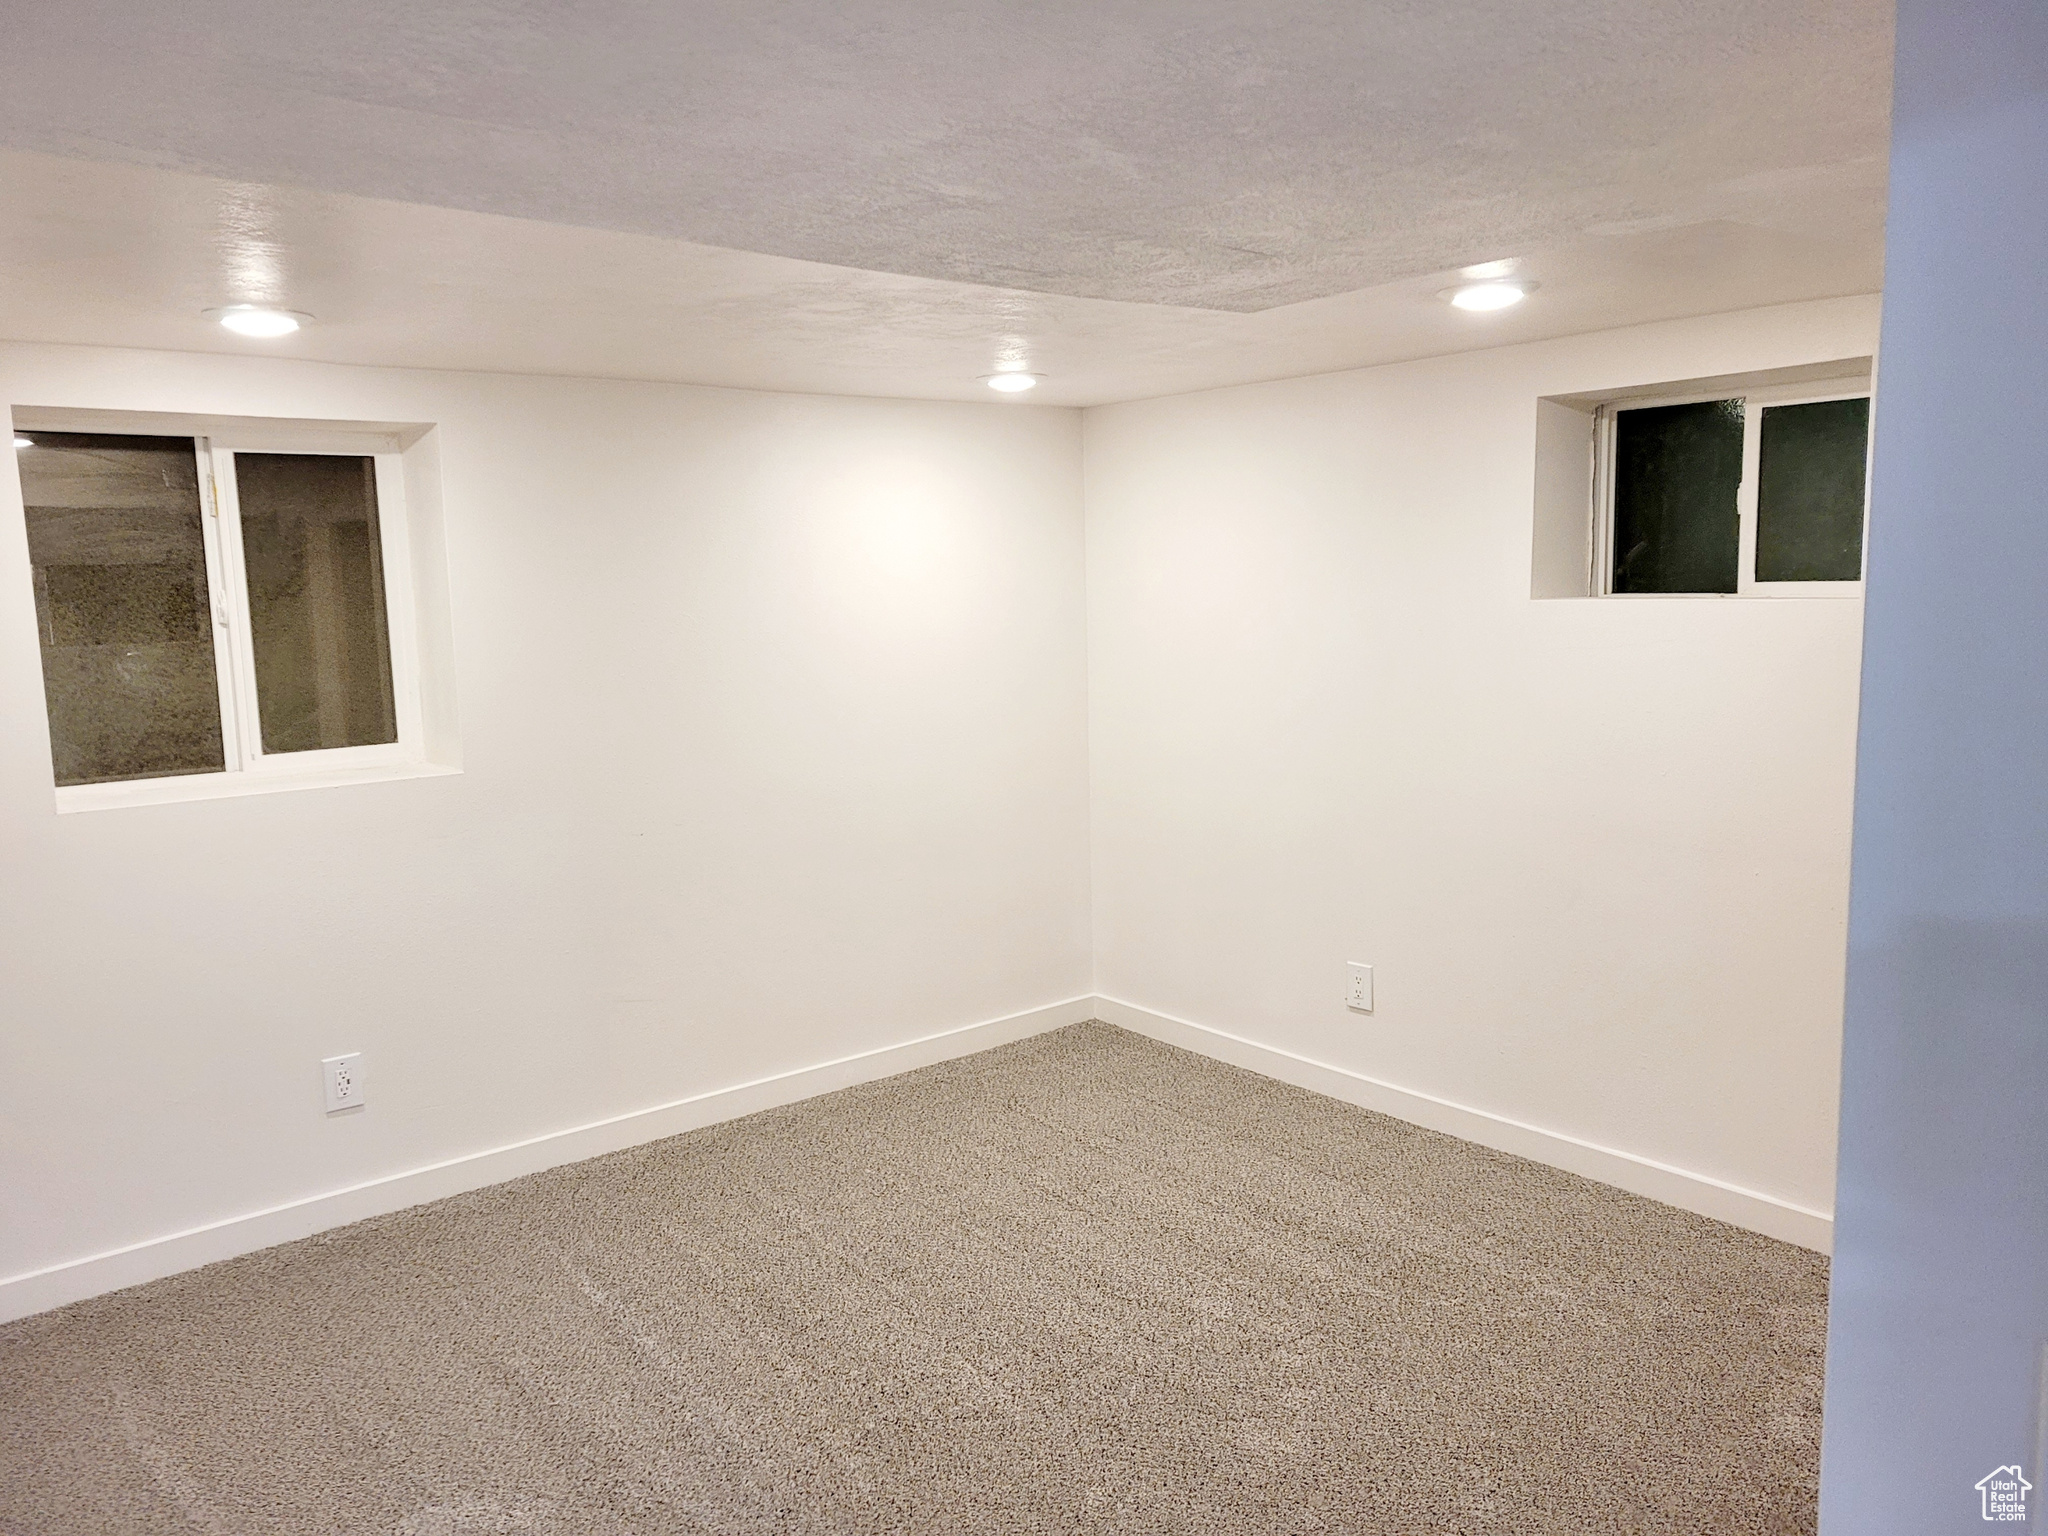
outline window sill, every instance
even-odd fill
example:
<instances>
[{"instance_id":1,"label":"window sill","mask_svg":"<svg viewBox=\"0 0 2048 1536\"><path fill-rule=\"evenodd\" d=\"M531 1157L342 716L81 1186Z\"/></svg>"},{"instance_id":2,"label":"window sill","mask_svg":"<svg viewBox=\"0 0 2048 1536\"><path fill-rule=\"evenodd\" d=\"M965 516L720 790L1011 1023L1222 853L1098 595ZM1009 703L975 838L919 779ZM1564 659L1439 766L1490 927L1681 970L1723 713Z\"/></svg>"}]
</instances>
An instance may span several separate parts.
<instances>
[{"instance_id":1,"label":"window sill","mask_svg":"<svg viewBox=\"0 0 2048 1536\"><path fill-rule=\"evenodd\" d=\"M1648 592L1607 593L1596 596L1595 601L1623 600L1628 601L1693 600L1781 602L1803 600L1861 600L1864 595L1861 583L1787 583L1771 584L1782 590L1753 590L1734 593Z\"/></svg>"},{"instance_id":2,"label":"window sill","mask_svg":"<svg viewBox=\"0 0 2048 1536\"><path fill-rule=\"evenodd\" d=\"M197 774L160 779L58 787L55 792L56 809L60 814L138 806L168 804L292 791L444 776L459 774L462 769L432 762L411 762L296 772L282 771Z\"/></svg>"}]
</instances>

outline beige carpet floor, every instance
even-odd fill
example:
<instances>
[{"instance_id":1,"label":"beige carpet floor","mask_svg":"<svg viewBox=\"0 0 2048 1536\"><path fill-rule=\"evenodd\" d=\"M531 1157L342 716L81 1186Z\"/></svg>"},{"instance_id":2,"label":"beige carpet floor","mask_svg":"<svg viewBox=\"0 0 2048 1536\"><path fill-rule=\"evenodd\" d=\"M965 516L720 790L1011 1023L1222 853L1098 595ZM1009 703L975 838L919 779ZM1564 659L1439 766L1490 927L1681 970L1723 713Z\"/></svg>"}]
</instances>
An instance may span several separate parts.
<instances>
[{"instance_id":1,"label":"beige carpet floor","mask_svg":"<svg viewBox=\"0 0 2048 1536\"><path fill-rule=\"evenodd\" d=\"M130 1533L537 1533L548 1536L696 1533L1498 1533L1679 1532L1700 1536L1813 1530L1826 1270L1815 1255L1093 1024L253 1254L0 1328L0 1531L12 1536Z\"/></svg>"}]
</instances>

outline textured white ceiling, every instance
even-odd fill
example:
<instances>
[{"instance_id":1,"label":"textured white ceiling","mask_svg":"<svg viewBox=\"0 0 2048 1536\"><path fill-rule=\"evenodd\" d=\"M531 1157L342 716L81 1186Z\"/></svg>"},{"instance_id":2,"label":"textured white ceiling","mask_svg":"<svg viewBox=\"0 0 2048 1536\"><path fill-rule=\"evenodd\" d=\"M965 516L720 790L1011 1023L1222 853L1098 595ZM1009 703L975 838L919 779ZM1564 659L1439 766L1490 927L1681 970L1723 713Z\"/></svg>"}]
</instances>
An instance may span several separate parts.
<instances>
[{"instance_id":1,"label":"textured white ceiling","mask_svg":"<svg viewBox=\"0 0 2048 1536\"><path fill-rule=\"evenodd\" d=\"M1518 309L1478 316L1453 309L1436 295L1453 277L1441 272L1253 314L1064 296L835 267L666 239L0 150L0 337L391 365L667 380L827 393L992 400L981 379L1001 363L1022 363L1046 378L1028 400L1080 406L1372 364L1693 314L1877 290L1881 250L1873 235L1814 237L1724 219L1602 235L1525 253L1520 270L1543 286ZM206 307L234 302L272 302L313 312L317 322L293 337L261 342L235 337L201 316Z\"/></svg>"},{"instance_id":2,"label":"textured white ceiling","mask_svg":"<svg viewBox=\"0 0 2048 1536\"><path fill-rule=\"evenodd\" d=\"M648 236L874 272L1087 299L1248 312L1386 285L1473 262L1696 228L1742 227L1750 244L1877 251L1892 17L1889 0L1372 0L576 0L300 0L69 0L11 5L0 50L0 145Z\"/></svg>"}]
</instances>

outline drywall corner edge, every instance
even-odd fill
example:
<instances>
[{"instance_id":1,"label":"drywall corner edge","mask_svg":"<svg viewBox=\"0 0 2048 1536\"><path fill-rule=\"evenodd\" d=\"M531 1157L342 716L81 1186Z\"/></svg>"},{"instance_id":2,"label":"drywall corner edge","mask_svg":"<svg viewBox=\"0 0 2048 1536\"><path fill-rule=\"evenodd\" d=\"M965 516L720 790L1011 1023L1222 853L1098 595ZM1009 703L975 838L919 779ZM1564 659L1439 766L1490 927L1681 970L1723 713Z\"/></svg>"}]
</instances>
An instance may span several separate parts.
<instances>
[{"instance_id":1,"label":"drywall corner edge","mask_svg":"<svg viewBox=\"0 0 2048 1536\"><path fill-rule=\"evenodd\" d=\"M1094 1016L1103 1022L1306 1089L1497 1150L1580 1175L1617 1188L1824 1254L1832 1252L1832 1216L1704 1175L1457 1104L1118 999L1097 996Z\"/></svg>"},{"instance_id":2,"label":"drywall corner edge","mask_svg":"<svg viewBox=\"0 0 2048 1536\"><path fill-rule=\"evenodd\" d=\"M466 1155L9 1277L0 1278L0 1324L366 1219L642 1144L974 1053L1095 1018L1096 998L1084 996L957 1028Z\"/></svg>"}]
</instances>

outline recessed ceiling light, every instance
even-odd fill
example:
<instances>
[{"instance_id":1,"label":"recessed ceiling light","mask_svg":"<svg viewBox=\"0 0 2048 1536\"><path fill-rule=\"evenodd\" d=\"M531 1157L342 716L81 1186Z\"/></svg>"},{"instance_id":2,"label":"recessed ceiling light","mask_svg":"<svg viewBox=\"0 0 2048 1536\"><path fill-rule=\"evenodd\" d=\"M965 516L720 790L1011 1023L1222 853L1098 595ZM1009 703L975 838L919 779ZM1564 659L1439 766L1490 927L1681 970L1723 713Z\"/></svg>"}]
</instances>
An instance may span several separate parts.
<instances>
[{"instance_id":1,"label":"recessed ceiling light","mask_svg":"<svg viewBox=\"0 0 2048 1536\"><path fill-rule=\"evenodd\" d=\"M1454 307L1470 311L1494 311L1508 308L1522 301L1538 285L1525 281L1489 281L1469 284L1445 291L1444 295Z\"/></svg>"},{"instance_id":2,"label":"recessed ceiling light","mask_svg":"<svg viewBox=\"0 0 2048 1536\"><path fill-rule=\"evenodd\" d=\"M1006 371L989 376L985 381L991 389L1004 393L1021 393L1034 388L1039 381L1038 375L1020 371Z\"/></svg>"},{"instance_id":3,"label":"recessed ceiling light","mask_svg":"<svg viewBox=\"0 0 2048 1536\"><path fill-rule=\"evenodd\" d=\"M14 445L18 450L35 446L33 440L27 437L16 434L13 440Z\"/></svg>"},{"instance_id":4,"label":"recessed ceiling light","mask_svg":"<svg viewBox=\"0 0 2048 1536\"><path fill-rule=\"evenodd\" d=\"M302 312L244 304L205 310L205 315L216 320L224 327L242 336L267 339L281 337L295 332L312 317Z\"/></svg>"}]
</instances>

